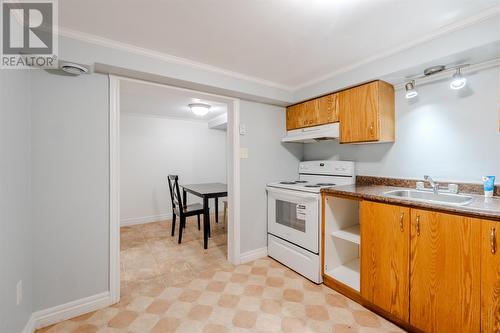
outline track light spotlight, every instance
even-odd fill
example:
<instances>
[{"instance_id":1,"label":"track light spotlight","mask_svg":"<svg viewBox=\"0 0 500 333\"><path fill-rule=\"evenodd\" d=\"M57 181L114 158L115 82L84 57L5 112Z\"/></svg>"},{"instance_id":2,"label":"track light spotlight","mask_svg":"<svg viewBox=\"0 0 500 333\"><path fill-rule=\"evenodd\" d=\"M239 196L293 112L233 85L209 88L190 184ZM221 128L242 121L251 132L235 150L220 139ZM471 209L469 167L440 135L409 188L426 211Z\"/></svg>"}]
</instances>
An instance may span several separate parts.
<instances>
[{"instance_id":1,"label":"track light spotlight","mask_svg":"<svg viewBox=\"0 0 500 333\"><path fill-rule=\"evenodd\" d=\"M457 68L455 73L453 74L451 83L450 84L450 88L456 90L460 89L466 86L467 80L461 73L461 67Z\"/></svg>"},{"instance_id":2,"label":"track light spotlight","mask_svg":"<svg viewBox=\"0 0 500 333\"><path fill-rule=\"evenodd\" d=\"M413 80L411 81L406 83L405 85L406 93L405 97L408 99L410 99L416 97L418 94L417 90L415 88L415 81Z\"/></svg>"}]
</instances>

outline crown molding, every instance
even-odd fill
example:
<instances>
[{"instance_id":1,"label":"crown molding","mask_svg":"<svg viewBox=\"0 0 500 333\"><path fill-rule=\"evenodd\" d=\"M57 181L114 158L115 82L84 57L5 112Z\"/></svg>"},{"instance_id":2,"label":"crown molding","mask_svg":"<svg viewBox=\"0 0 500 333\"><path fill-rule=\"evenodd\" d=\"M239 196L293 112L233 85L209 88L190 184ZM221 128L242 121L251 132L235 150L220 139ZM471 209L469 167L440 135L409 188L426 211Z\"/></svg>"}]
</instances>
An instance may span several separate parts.
<instances>
[{"instance_id":1,"label":"crown molding","mask_svg":"<svg viewBox=\"0 0 500 333\"><path fill-rule=\"evenodd\" d=\"M176 56L126 43L75 30L64 27L59 27L58 35L69 38L97 45L131 53L156 59L170 63L203 70L222 75L225 75L236 79L243 80L292 92L293 87L264 79L247 75L237 72L224 69L218 67Z\"/></svg>"},{"instance_id":2,"label":"crown molding","mask_svg":"<svg viewBox=\"0 0 500 333\"><path fill-rule=\"evenodd\" d=\"M214 73L228 76L237 79L244 80L255 83L292 92L302 89L332 78L336 76L350 71L373 62L393 55L442 36L471 26L500 15L500 5L496 5L486 10L444 26L410 42L402 44L397 47L389 49L376 55L354 63L347 65L329 73L297 85L286 85L233 71L175 56L145 48L74 30L63 27L59 27L59 35L81 41L148 57L153 58L170 63L208 71Z\"/></svg>"},{"instance_id":3,"label":"crown molding","mask_svg":"<svg viewBox=\"0 0 500 333\"><path fill-rule=\"evenodd\" d=\"M466 28L499 15L500 15L500 5L497 5L475 15L467 17L444 26L424 36L415 39L410 42L402 44L397 47L387 50L376 55L340 68L327 74L292 87L293 90L296 91L321 82L375 61L388 57L416 46L435 39L447 34Z\"/></svg>"}]
</instances>

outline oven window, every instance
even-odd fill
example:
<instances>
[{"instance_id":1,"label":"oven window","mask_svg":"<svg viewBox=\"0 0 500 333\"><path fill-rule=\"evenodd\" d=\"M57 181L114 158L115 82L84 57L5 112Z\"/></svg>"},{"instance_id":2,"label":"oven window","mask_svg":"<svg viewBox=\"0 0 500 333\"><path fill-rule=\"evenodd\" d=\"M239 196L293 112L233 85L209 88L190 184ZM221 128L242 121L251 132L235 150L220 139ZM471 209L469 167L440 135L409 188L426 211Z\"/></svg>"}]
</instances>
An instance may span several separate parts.
<instances>
[{"instance_id":1,"label":"oven window","mask_svg":"<svg viewBox=\"0 0 500 333\"><path fill-rule=\"evenodd\" d=\"M276 200L276 223L289 227L302 232L306 232L306 206L301 204L297 204L285 201L280 200Z\"/></svg>"}]
</instances>

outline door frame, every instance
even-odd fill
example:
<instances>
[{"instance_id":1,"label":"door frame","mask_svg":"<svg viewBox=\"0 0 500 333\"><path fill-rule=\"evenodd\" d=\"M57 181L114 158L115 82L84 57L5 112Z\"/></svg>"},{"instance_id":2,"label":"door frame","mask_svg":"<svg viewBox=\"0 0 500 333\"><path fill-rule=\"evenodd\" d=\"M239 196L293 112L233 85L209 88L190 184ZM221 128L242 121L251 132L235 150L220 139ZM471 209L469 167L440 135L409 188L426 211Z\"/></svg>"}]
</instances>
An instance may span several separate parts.
<instances>
[{"instance_id":1,"label":"door frame","mask_svg":"<svg viewBox=\"0 0 500 333\"><path fill-rule=\"evenodd\" d=\"M109 189L110 193L109 206L110 221L109 256L109 284L111 303L117 303L120 299L120 81L132 81L157 86L167 87L174 90L193 92L226 100L228 104L227 144L226 169L228 188L228 202L227 245L228 261L235 265L240 264L240 136L239 132L240 114L240 99L208 93L142 80L113 75L109 75L109 148L110 178Z\"/></svg>"}]
</instances>

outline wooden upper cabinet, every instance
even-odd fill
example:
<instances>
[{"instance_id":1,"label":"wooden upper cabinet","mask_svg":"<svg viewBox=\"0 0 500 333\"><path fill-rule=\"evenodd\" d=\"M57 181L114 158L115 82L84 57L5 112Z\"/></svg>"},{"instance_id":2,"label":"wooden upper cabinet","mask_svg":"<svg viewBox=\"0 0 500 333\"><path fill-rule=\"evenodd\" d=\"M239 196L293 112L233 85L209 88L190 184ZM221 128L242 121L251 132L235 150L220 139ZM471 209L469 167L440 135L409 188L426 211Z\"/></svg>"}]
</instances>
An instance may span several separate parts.
<instances>
[{"instance_id":1,"label":"wooden upper cabinet","mask_svg":"<svg viewBox=\"0 0 500 333\"><path fill-rule=\"evenodd\" d=\"M321 125L336 122L338 122L338 94L332 94L287 107L286 114L287 126L287 130L291 130L308 127Z\"/></svg>"},{"instance_id":2,"label":"wooden upper cabinet","mask_svg":"<svg viewBox=\"0 0 500 333\"><path fill-rule=\"evenodd\" d=\"M318 110L319 110L318 115L318 125L336 122L340 121L339 120L339 115L338 94L334 93L317 99L316 102Z\"/></svg>"},{"instance_id":3,"label":"wooden upper cabinet","mask_svg":"<svg viewBox=\"0 0 500 333\"><path fill-rule=\"evenodd\" d=\"M300 124L302 122L302 118L304 113L304 104L302 103L303 104L298 104L288 107L287 106L286 116L286 120L287 130L296 129L301 127Z\"/></svg>"},{"instance_id":4,"label":"wooden upper cabinet","mask_svg":"<svg viewBox=\"0 0 500 333\"><path fill-rule=\"evenodd\" d=\"M317 124L319 117L319 111L318 107L317 102L316 100L311 100L303 103L304 112L302 118L301 127L307 127L314 126Z\"/></svg>"},{"instance_id":5,"label":"wooden upper cabinet","mask_svg":"<svg viewBox=\"0 0 500 333\"><path fill-rule=\"evenodd\" d=\"M383 81L376 81L339 92L340 143L379 142L390 142L395 140L395 120L394 89L392 85Z\"/></svg>"},{"instance_id":6,"label":"wooden upper cabinet","mask_svg":"<svg viewBox=\"0 0 500 333\"><path fill-rule=\"evenodd\" d=\"M409 274L410 208L364 201L361 204L361 294L368 301L405 322L409 322Z\"/></svg>"},{"instance_id":7,"label":"wooden upper cabinet","mask_svg":"<svg viewBox=\"0 0 500 333\"><path fill-rule=\"evenodd\" d=\"M481 279L482 283L481 288L481 331L484 333L500 332L500 247L500 242L499 238L500 230L500 222L484 221L482 221L481 250Z\"/></svg>"},{"instance_id":8,"label":"wooden upper cabinet","mask_svg":"<svg viewBox=\"0 0 500 333\"><path fill-rule=\"evenodd\" d=\"M481 259L481 247L479 243L481 239L481 220L459 216L416 209L411 209L411 225L410 278L410 324L415 327L425 332L480 332L480 327Z\"/></svg>"}]
</instances>

